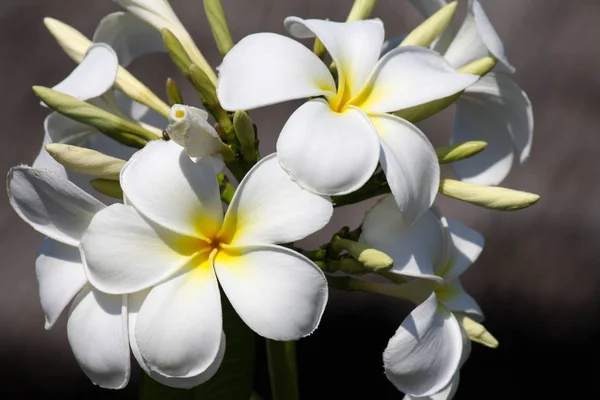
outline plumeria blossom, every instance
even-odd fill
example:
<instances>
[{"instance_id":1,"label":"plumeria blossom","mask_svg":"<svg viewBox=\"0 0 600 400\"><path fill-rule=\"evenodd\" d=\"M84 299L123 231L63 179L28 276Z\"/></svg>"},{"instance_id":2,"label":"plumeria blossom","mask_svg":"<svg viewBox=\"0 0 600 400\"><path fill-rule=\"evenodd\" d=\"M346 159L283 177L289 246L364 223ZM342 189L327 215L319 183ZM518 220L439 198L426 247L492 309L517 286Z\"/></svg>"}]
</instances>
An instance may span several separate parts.
<instances>
[{"instance_id":1,"label":"plumeria blossom","mask_svg":"<svg viewBox=\"0 0 600 400\"><path fill-rule=\"evenodd\" d=\"M477 76L458 73L434 51L418 47L406 47L395 49L378 60L384 36L383 24L379 19L341 23L290 17L285 20L286 29L297 38L319 38L333 59L337 70L337 83L325 63L303 45L289 38L271 33L259 33L248 36L235 45L225 57L220 67L216 94L226 110L251 109L298 98L319 97L305 103L293 113L283 128L277 143L277 153L281 166L304 187L318 194L329 195L347 194L361 187L370 178L380 161L398 205L408 223L412 223L431 206L438 189L439 167L434 149L420 130L408 122L388 113L415 106L459 92L476 82Z\"/></svg>"},{"instance_id":2,"label":"plumeria blossom","mask_svg":"<svg viewBox=\"0 0 600 400\"><path fill-rule=\"evenodd\" d=\"M515 159L522 163L529 157L533 136L534 121L531 103L526 94L509 76L515 69L508 61L502 41L491 24L478 0L469 0L467 14L462 25L448 46L435 45L435 50L440 52L452 67L458 68L490 54L499 62L492 72L488 74L474 85L469 87L457 102L457 108L451 142L456 143L473 140L482 140L488 143L486 150L480 155L453 164L454 170L462 180L473 183L489 185L499 185L510 171ZM412 0L427 18L446 4L446 0Z\"/></svg>"},{"instance_id":3,"label":"plumeria blossom","mask_svg":"<svg viewBox=\"0 0 600 400\"><path fill-rule=\"evenodd\" d=\"M94 217L82 241L87 274L93 285L108 293L128 294L150 289L145 298L140 300L131 331L131 346L149 370L160 376L177 380L178 387L191 387L207 379L217 370L225 343L222 327L219 285L243 321L259 335L276 340L292 340L310 334L318 325L328 297L327 283L321 270L306 257L274 243L288 243L301 239L321 228L329 221L333 210L330 200L300 188L281 168L275 155L267 156L250 170L237 189L227 211L224 215L213 164L208 156L192 161L183 148L172 141L156 141L148 144L129 161L121 171L121 185L128 205L117 204L108 207Z\"/></svg>"},{"instance_id":4,"label":"plumeria blossom","mask_svg":"<svg viewBox=\"0 0 600 400\"><path fill-rule=\"evenodd\" d=\"M453 313L460 312L480 320L484 317L477 303L463 289L459 280L460 275L477 259L483 248L483 237L477 232L468 228L456 221L442 217L434 208L427 212L410 228L405 225L392 197L387 196L365 215L361 240L379 250L383 251L394 259L394 268L391 272L422 279L412 279L400 286L399 290L405 293L407 298L420 305L405 319L389 342L384 352L384 364L386 376L400 390L413 397L428 397L444 391L457 374L464 348L462 328Z\"/></svg>"},{"instance_id":5,"label":"plumeria blossom","mask_svg":"<svg viewBox=\"0 0 600 400\"><path fill-rule=\"evenodd\" d=\"M106 388L122 388L128 383L130 372L130 361L127 330L126 301L124 296L106 294L92 287L86 278L78 246L88 225L96 213L106 206L69 181L50 171L23 166L11 168L8 175L7 188L11 205L20 217L36 230L47 237L39 249L35 265L41 303L46 318L45 329L51 329L65 308L71 303L67 326L68 339L74 355L84 372L94 383Z\"/></svg>"},{"instance_id":6,"label":"plumeria blossom","mask_svg":"<svg viewBox=\"0 0 600 400\"><path fill-rule=\"evenodd\" d=\"M123 118L138 123L147 129L159 134L167 123L166 119L144 105L132 100L118 91L112 90L120 66L126 66L136 58L149 53L164 51L164 46L161 37L152 27L130 14L123 12L117 12L108 15L101 20L94 34L94 44L86 52L78 46L60 43L71 57L81 62L67 78L53 88L54 89L91 103ZM68 177L82 187L89 188L87 182L89 178L67 171L46 152L45 145L52 143L61 143L90 148L118 158L127 159L134 153L134 149L128 148L100 133L94 128L73 120L53 111L44 121L44 137L40 151L33 164L34 167L48 169L64 177ZM68 37L68 27L54 20L46 19L46 25L60 38Z\"/></svg>"}]
</instances>

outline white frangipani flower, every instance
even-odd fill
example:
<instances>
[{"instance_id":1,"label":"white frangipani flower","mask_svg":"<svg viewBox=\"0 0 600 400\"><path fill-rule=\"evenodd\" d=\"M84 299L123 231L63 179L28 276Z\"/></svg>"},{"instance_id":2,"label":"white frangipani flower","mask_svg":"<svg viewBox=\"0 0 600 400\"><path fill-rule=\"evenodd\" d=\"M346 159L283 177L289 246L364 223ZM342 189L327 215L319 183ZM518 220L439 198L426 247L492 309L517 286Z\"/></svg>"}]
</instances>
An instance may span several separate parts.
<instances>
[{"instance_id":1,"label":"white frangipani flower","mask_svg":"<svg viewBox=\"0 0 600 400\"><path fill-rule=\"evenodd\" d=\"M529 157L533 136L534 121L531 103L525 92L506 74L516 70L508 61L502 41L491 24L478 0L469 0L467 14L465 20L448 48L435 47L453 67L458 68L483 57L490 55L498 60L497 66L477 83L467 89L457 102L457 108L451 142L456 143L474 140L483 140L489 144L484 152L476 157L469 158L453 164L454 170L461 179L468 182L487 185L499 185L509 173L515 158L522 164ZM446 0L414 0L413 3L428 3L418 9L427 12L426 18L446 4Z\"/></svg>"},{"instance_id":2,"label":"white frangipani flower","mask_svg":"<svg viewBox=\"0 0 600 400\"><path fill-rule=\"evenodd\" d=\"M89 223L95 214L105 208L103 204L67 180L49 171L23 166L11 168L8 174L7 187L10 203L19 216L36 230L47 237L40 247L36 261L36 271L42 308L46 319L45 327L50 330L64 309L71 303L67 326L68 339L74 355L84 372L94 383L106 388L122 388L128 383L130 372L130 361L127 330L126 300L124 296L105 294L92 287L86 278L78 246Z\"/></svg>"},{"instance_id":3,"label":"white frangipani flower","mask_svg":"<svg viewBox=\"0 0 600 400\"><path fill-rule=\"evenodd\" d=\"M457 373L463 353L463 331L453 312L464 313L479 320L483 318L481 311L474 299L465 292L457 278L477 259L483 248L483 237L477 232L468 228L456 221L440 217L434 209L427 212L410 228L406 227L391 196L386 196L364 218L361 240L369 245L390 255L394 260L392 272L422 279L414 279L399 286L399 291L404 292L407 298L419 305L402 323L384 351L384 364L386 376L400 390L413 397L427 397L438 393L448 386Z\"/></svg>"},{"instance_id":4,"label":"white frangipani flower","mask_svg":"<svg viewBox=\"0 0 600 400\"><path fill-rule=\"evenodd\" d=\"M299 38L318 37L334 60L338 75L337 84L326 65L306 47L287 37L270 33L259 33L248 36L233 47L223 60L216 91L222 106L228 110L246 110L294 99L316 96L325 97L310 100L293 113L283 129L277 143L278 158L283 168L304 187L316 193L327 195L341 195L357 190L369 179L380 161L394 196L407 222L411 223L430 207L438 190L439 166L434 149L420 130L406 121L387 113L415 106L459 92L476 82L477 76L457 73L434 51L417 47L406 47L393 50L378 61L384 34L383 23L378 19L344 23L288 17L284 24L291 34Z\"/></svg>"},{"instance_id":5,"label":"white frangipani flower","mask_svg":"<svg viewBox=\"0 0 600 400\"><path fill-rule=\"evenodd\" d=\"M333 210L330 200L302 189L281 169L275 155L264 158L242 180L224 217L213 163L208 156L193 162L180 146L173 142L154 141L135 155L122 170L121 183L128 205L112 205L96 215L82 241L87 273L91 282L100 289L113 294L132 293L151 288L135 315L131 346L149 370L166 378L176 379L178 387L192 387L211 376L219 365L224 341L219 291L219 285L238 314L251 329L262 336L276 340L293 340L309 334L317 327L327 300L327 283L321 270L306 257L274 243L288 243L301 239L321 228L329 221Z\"/></svg>"},{"instance_id":6,"label":"white frangipani flower","mask_svg":"<svg viewBox=\"0 0 600 400\"><path fill-rule=\"evenodd\" d=\"M189 156L193 158L207 156L212 156L222 151L225 145L212 125L207 121L208 117L208 113L204 110L195 107L183 105L173 105L169 114L169 124L166 129L167 133L172 140L184 148Z\"/></svg>"}]
</instances>

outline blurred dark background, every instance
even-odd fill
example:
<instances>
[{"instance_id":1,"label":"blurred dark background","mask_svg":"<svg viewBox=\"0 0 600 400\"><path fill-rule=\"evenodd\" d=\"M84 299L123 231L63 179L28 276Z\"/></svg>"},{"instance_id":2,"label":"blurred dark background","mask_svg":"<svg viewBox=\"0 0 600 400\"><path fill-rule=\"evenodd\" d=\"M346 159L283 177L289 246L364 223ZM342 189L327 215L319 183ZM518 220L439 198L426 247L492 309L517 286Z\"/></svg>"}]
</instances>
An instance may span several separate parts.
<instances>
[{"instance_id":1,"label":"blurred dark background","mask_svg":"<svg viewBox=\"0 0 600 400\"><path fill-rule=\"evenodd\" d=\"M481 259L465 274L464 285L481 305L487 317L485 325L501 342L496 351L474 344L472 355L463 369L457 399L551 399L600 398L598 359L600 355L600 188L598 179L600 104L599 0L482 0L483 5L503 40L512 64L517 67L516 80L533 101L536 128L531 158L524 166L516 166L503 186L539 193L543 199L533 208L511 213L494 212L447 199L438 199L445 213L484 233L487 242ZM44 331L34 271L36 249L42 238L14 214L4 193L0 198L0 258L0 398L17 398L24 394L78 398L119 399L136 397L139 368L126 390L112 391L95 388L78 368L67 342L64 316L51 332ZM110 0L1 0L0 5L0 124L3 141L0 150L0 170L4 173L13 165L32 162L41 144L46 109L40 107L30 88L34 84L53 86L75 66L46 31L41 19L48 15L72 25L90 37L101 17L119 8ZM381 352L411 307L406 303L372 295L332 291L330 303L318 332L298 344L302 399L398 399L402 397L383 375ZM282 21L286 15L344 20L353 0L223 0L235 40L257 31L284 32ZM173 6L213 66L220 62L200 0L172 0ZM384 19L387 37L404 34L423 20L407 0L380 0L372 15ZM251 113L258 127L263 154L273 152L276 135L299 102L290 102ZM136 61L130 70L162 96L167 75L184 84L165 55L152 55ZM343 225L356 226L371 203L339 209L330 227L311 242L316 244ZM446 144L451 130L451 109L420 125L436 145ZM255 385L259 393L268 398L268 376L261 347ZM187 88L183 96L196 104L196 96ZM462 21L463 1L455 23Z\"/></svg>"}]
</instances>

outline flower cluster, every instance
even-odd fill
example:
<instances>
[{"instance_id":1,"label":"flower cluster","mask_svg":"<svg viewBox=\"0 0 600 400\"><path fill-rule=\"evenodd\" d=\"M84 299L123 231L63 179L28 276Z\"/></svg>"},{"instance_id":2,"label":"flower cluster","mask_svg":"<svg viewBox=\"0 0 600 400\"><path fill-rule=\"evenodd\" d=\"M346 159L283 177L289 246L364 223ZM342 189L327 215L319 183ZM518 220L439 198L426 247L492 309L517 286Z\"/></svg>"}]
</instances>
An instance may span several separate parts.
<instances>
[{"instance_id":1,"label":"flower cluster","mask_svg":"<svg viewBox=\"0 0 600 400\"><path fill-rule=\"evenodd\" d=\"M495 348L498 341L481 325L484 316L474 299L466 293L458 279L482 252L484 240L479 233L443 215L434 202L438 193L488 209L516 210L535 204L539 196L496 186L506 177L515 158L526 161L532 144L533 116L527 95L508 77L514 70L505 55L503 45L477 0L469 0L466 17L456 34L450 26L458 4L412 0L428 19L406 36L386 40L382 21L368 18L375 1L356 1L346 22L290 17L283 22L291 37L314 40L313 51L293 38L272 33L254 33L233 44L220 0L203 1L222 59L216 75L166 0L116 0L127 11L110 14L101 20L92 41L62 22L46 18L46 26L78 67L53 89L33 87L43 105L55 111L46 118L43 146L32 166L16 166L9 171L7 187L11 205L22 219L46 237L38 252L36 270L48 330L70 303L67 332L72 351L84 372L96 384L106 388L122 388L130 381L130 352L146 374L162 385L178 388L205 388L208 381L224 383L246 400L251 394L242 381L250 375L241 357L254 344L240 340L248 329L268 340L270 362L294 354L280 348L316 331L327 303L329 288L364 291L409 300L416 305L389 341L382 358L386 377L410 399L451 399L457 388L460 368L469 356L471 340ZM184 103L176 81L167 79L168 105L125 69L132 60L149 52L167 52L186 79L195 87L205 110ZM260 156L256 125L246 111L283 101L310 98L291 114L278 136L276 153ZM328 225L335 208L373 198L380 197L355 230L344 227L317 250L304 250L294 244ZM456 115L450 146L435 149L416 123L455 103ZM270 369L276 399L296 399L293 370ZM459 180L441 177L440 164L451 163ZM228 359L238 367L233 372L224 367ZM368 279L377 274L388 282Z\"/></svg>"}]
</instances>

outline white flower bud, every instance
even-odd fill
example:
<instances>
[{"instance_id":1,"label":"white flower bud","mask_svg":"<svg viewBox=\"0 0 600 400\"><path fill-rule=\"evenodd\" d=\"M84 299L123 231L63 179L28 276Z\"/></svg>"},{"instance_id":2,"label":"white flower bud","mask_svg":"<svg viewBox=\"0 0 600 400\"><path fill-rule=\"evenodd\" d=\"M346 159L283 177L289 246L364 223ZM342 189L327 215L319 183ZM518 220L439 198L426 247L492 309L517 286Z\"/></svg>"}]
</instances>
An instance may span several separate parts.
<instances>
[{"instance_id":1,"label":"white flower bud","mask_svg":"<svg viewBox=\"0 0 600 400\"><path fill-rule=\"evenodd\" d=\"M174 105L171 109L169 115L169 124L166 131L170 138L175 142L185 148L187 154L191 157L198 157L209 156L221 153L225 145L220 139L216 131L207 120L208 116L206 111L194 107L182 105Z\"/></svg>"}]
</instances>

